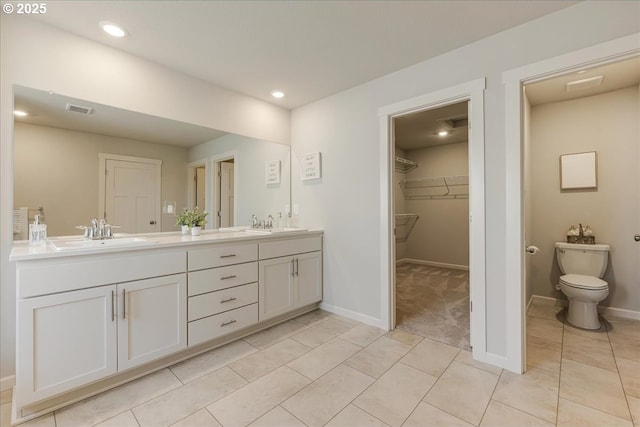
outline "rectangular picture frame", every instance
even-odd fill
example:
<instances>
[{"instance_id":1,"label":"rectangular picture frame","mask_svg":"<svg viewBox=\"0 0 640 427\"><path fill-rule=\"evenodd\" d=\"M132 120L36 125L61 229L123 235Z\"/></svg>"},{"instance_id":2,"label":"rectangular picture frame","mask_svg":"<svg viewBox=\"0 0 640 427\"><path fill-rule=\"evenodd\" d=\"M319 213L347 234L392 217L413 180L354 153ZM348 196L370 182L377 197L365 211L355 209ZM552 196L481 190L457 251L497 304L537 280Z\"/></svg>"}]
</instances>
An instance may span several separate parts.
<instances>
[{"instance_id":1,"label":"rectangular picture frame","mask_svg":"<svg viewBox=\"0 0 640 427\"><path fill-rule=\"evenodd\" d=\"M597 189L597 155L596 151L566 154L560 156L560 184L561 190Z\"/></svg>"},{"instance_id":2,"label":"rectangular picture frame","mask_svg":"<svg viewBox=\"0 0 640 427\"><path fill-rule=\"evenodd\" d=\"M281 164L280 160L272 160L274 161L269 161L265 163L265 184L267 185L280 184L281 174Z\"/></svg>"},{"instance_id":3,"label":"rectangular picture frame","mask_svg":"<svg viewBox=\"0 0 640 427\"><path fill-rule=\"evenodd\" d=\"M321 178L321 152L316 152L303 155L301 163L301 175L303 181L317 179Z\"/></svg>"}]
</instances>

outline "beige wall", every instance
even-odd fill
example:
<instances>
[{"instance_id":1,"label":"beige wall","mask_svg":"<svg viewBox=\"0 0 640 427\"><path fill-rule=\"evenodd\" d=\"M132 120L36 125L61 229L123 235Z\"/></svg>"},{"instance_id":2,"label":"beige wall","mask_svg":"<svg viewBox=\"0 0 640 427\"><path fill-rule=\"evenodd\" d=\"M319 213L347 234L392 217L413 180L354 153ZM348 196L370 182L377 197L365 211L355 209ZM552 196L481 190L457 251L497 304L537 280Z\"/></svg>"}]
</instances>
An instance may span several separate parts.
<instances>
[{"instance_id":1,"label":"beige wall","mask_svg":"<svg viewBox=\"0 0 640 427\"><path fill-rule=\"evenodd\" d=\"M14 207L26 206L32 208L44 207L49 236L80 234L75 226L88 224L91 218L103 216L98 212L98 152L162 160L161 191L161 202L167 200L176 201L178 208L186 206L187 178L187 148L151 143L42 126L14 123ZM174 215L161 215L162 232L176 230Z\"/></svg>"},{"instance_id":2,"label":"beige wall","mask_svg":"<svg viewBox=\"0 0 640 427\"><path fill-rule=\"evenodd\" d=\"M455 199L406 200L406 213L418 213L420 217L407 241L405 257L418 260L462 266L469 266L469 226L468 221L469 207L468 198ZM419 167L411 171L406 175L407 179L426 177L461 175L468 175L468 144L465 142L409 151L406 158L421 163Z\"/></svg>"},{"instance_id":3,"label":"beige wall","mask_svg":"<svg viewBox=\"0 0 640 427\"><path fill-rule=\"evenodd\" d=\"M609 267L605 278L609 283L610 295L601 305L640 311L640 273L638 265L638 243L633 241L633 234L638 232L640 224L640 180L639 88L634 87L580 99L534 106L531 110L531 143L533 223L531 243L540 247L542 252L532 258L531 267L534 294L562 298L562 294L554 289L560 274L554 252L554 242L565 240L566 232L571 224L587 224L592 227L597 243L605 243L611 246ZM559 156L563 154L596 150L598 158L598 190L560 191L559 174Z\"/></svg>"}]
</instances>

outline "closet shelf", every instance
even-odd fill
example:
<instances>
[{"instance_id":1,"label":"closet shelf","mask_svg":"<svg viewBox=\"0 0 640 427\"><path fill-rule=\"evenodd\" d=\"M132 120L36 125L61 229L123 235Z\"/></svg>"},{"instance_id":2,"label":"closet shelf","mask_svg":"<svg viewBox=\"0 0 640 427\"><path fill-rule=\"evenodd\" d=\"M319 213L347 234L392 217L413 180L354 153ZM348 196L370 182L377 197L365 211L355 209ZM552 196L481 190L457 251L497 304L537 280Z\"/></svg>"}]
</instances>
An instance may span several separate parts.
<instances>
[{"instance_id":1,"label":"closet shelf","mask_svg":"<svg viewBox=\"0 0 640 427\"><path fill-rule=\"evenodd\" d=\"M418 167L420 165L419 164L410 160L395 156L395 171L407 174L406 173Z\"/></svg>"},{"instance_id":2,"label":"closet shelf","mask_svg":"<svg viewBox=\"0 0 640 427\"><path fill-rule=\"evenodd\" d=\"M399 183L404 194L405 199L409 200L422 199L441 199L464 198L468 198L469 190L468 176L451 176L429 177L424 177L413 179L403 180Z\"/></svg>"},{"instance_id":3,"label":"closet shelf","mask_svg":"<svg viewBox=\"0 0 640 427\"><path fill-rule=\"evenodd\" d=\"M413 228L415 224L419 218L419 214L395 214L395 223L396 241L401 242L406 241Z\"/></svg>"}]
</instances>

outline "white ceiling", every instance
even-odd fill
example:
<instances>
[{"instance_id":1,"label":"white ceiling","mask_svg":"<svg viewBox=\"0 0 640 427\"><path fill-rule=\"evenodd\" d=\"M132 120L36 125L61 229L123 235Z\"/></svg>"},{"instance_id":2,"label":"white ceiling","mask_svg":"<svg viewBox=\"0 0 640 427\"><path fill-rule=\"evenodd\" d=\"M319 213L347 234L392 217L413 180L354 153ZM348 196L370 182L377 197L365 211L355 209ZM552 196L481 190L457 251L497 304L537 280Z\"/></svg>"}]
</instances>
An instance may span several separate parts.
<instances>
[{"instance_id":1,"label":"white ceiling","mask_svg":"<svg viewBox=\"0 0 640 427\"><path fill-rule=\"evenodd\" d=\"M349 88L575 4L577 1L533 1L49 1L46 14L29 17L87 38L103 43L212 83L291 109L334 94ZM104 20L114 21L124 26L130 35L122 39L112 39L99 29L98 23ZM285 98L276 101L269 93L276 88L286 92Z\"/></svg>"},{"instance_id":2,"label":"white ceiling","mask_svg":"<svg viewBox=\"0 0 640 427\"><path fill-rule=\"evenodd\" d=\"M450 144L468 141L468 128L467 124L468 110L468 102L462 102L438 108L414 113L399 117L394 119L394 124L395 146L406 151L430 147L438 145ZM452 129L446 127L443 123L445 121L453 121L459 125ZM440 137L437 133L442 130L449 130L449 134Z\"/></svg>"}]
</instances>

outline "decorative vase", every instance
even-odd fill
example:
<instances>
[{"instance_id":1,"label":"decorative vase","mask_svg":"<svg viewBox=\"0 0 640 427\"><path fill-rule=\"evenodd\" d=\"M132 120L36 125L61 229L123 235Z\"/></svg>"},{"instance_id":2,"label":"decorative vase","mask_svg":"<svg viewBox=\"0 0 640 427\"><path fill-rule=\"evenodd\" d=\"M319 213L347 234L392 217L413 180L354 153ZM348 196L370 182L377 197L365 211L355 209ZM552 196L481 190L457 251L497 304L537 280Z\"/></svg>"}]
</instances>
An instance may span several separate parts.
<instances>
[{"instance_id":1,"label":"decorative vase","mask_svg":"<svg viewBox=\"0 0 640 427\"><path fill-rule=\"evenodd\" d=\"M182 235L186 235L189 234L189 226L187 225L181 225L181 231Z\"/></svg>"},{"instance_id":2,"label":"decorative vase","mask_svg":"<svg viewBox=\"0 0 640 427\"><path fill-rule=\"evenodd\" d=\"M198 236L200 235L201 227L199 226L193 226L191 229L191 235L194 236Z\"/></svg>"}]
</instances>

